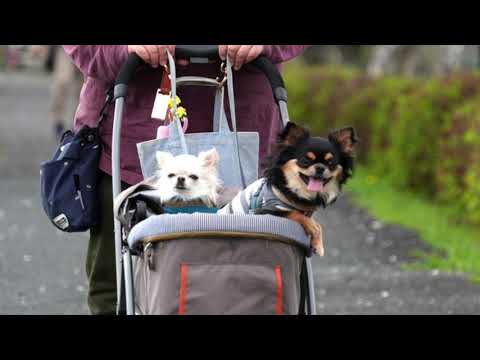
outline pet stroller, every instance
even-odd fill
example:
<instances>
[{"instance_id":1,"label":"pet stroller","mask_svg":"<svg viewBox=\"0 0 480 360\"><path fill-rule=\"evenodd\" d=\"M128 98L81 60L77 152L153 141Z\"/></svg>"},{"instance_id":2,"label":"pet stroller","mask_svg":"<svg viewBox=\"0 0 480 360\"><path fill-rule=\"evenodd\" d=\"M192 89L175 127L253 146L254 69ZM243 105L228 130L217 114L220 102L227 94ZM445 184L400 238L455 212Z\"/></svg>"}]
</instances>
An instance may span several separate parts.
<instances>
[{"instance_id":1,"label":"pet stroller","mask_svg":"<svg viewBox=\"0 0 480 360\"><path fill-rule=\"evenodd\" d=\"M300 225L287 219L268 215L221 215L205 213L150 215L126 231L115 213L115 235L118 314L315 314L315 298L313 277L310 258L312 254L309 239ZM137 55L131 54L118 76L115 85L114 95L115 103L112 152L113 198L120 194L120 148L122 113L129 82L143 62ZM282 77L276 68L263 56L251 63L263 72L269 80L284 125L289 121L286 101L287 96ZM176 46L176 57L199 63L218 57L218 47L205 45L201 46ZM182 85L199 85L214 86L223 91L225 82L201 77L176 78L174 59L169 55L169 64L171 76L173 99L176 95L176 87ZM235 117L234 110L231 65L227 58L226 75L232 123ZM238 137L235 126L234 148L240 175L244 177L238 146ZM170 127L177 127L177 134L183 134L179 120L175 119ZM180 142L184 151L188 151L184 139ZM145 177L144 160L140 159Z\"/></svg>"}]
</instances>

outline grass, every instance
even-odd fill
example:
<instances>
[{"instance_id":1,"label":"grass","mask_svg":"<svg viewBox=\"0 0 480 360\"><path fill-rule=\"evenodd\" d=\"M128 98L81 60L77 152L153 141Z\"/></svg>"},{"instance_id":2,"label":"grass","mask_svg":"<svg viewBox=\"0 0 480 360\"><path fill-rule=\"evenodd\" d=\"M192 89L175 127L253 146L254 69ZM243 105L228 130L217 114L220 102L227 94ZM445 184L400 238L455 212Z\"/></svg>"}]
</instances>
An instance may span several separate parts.
<instances>
[{"instance_id":1,"label":"grass","mask_svg":"<svg viewBox=\"0 0 480 360\"><path fill-rule=\"evenodd\" d=\"M412 264L403 266L407 269L415 270L428 269L436 269L449 272L462 272L468 274L473 281L480 282L480 228L460 223L461 216L453 206L435 204L414 194L393 189L388 179L380 179L369 174L368 167L356 167L355 175L349 182L346 187L356 204L366 209L374 216L383 222L398 224L417 231L421 238L435 249L440 250L443 255L415 251L418 261Z\"/></svg>"}]
</instances>

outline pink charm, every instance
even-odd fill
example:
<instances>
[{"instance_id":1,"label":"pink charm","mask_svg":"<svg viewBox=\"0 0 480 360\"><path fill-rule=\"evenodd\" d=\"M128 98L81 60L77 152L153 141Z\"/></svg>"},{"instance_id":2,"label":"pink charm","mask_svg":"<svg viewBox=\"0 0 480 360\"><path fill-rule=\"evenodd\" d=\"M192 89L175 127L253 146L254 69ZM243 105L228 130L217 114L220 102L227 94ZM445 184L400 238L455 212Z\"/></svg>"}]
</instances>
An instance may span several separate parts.
<instances>
[{"instance_id":1,"label":"pink charm","mask_svg":"<svg viewBox=\"0 0 480 360\"><path fill-rule=\"evenodd\" d=\"M168 125L161 125L163 126L159 126L157 132L157 139L165 139L169 137L170 133L170 126ZM181 120L183 120L183 132L185 133L188 127L188 119L189 118L185 117Z\"/></svg>"}]
</instances>

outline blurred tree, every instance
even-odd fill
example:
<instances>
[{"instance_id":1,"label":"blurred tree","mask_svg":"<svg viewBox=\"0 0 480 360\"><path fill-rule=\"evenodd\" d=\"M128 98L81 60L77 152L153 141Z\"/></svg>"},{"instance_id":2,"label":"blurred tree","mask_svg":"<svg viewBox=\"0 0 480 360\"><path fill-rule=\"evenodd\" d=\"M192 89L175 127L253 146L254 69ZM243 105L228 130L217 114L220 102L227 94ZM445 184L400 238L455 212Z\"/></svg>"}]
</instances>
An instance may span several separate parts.
<instances>
[{"instance_id":1,"label":"blurred tree","mask_svg":"<svg viewBox=\"0 0 480 360\"><path fill-rule=\"evenodd\" d=\"M472 70L478 67L479 49L477 45L315 45L305 52L303 59L307 64L328 64L352 66L365 70L370 74L375 76L394 73L413 76L426 76L447 73L456 69Z\"/></svg>"},{"instance_id":2,"label":"blurred tree","mask_svg":"<svg viewBox=\"0 0 480 360\"><path fill-rule=\"evenodd\" d=\"M315 45L306 51L303 57L304 61L308 64L325 64L346 65L364 68L368 62L372 46L366 45Z\"/></svg>"},{"instance_id":3,"label":"blurred tree","mask_svg":"<svg viewBox=\"0 0 480 360\"><path fill-rule=\"evenodd\" d=\"M391 73L400 73L406 75L429 75L446 73L460 69L472 70L477 67L478 59L477 45L377 45L374 50L367 68L369 74L375 76Z\"/></svg>"}]
</instances>

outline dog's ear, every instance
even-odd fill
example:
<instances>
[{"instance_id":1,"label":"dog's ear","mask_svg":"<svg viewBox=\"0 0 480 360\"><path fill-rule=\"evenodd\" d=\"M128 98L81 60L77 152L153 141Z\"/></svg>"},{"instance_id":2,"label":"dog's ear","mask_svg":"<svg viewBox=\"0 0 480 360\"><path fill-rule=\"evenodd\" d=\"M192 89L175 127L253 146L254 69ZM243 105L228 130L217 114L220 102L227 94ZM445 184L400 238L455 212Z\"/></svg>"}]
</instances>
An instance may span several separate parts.
<instances>
[{"instance_id":1,"label":"dog's ear","mask_svg":"<svg viewBox=\"0 0 480 360\"><path fill-rule=\"evenodd\" d=\"M278 138L278 142L282 144L294 146L298 144L302 140L306 139L311 136L309 132L305 127L299 126L292 122L288 122L283 131L279 134Z\"/></svg>"},{"instance_id":2,"label":"dog's ear","mask_svg":"<svg viewBox=\"0 0 480 360\"><path fill-rule=\"evenodd\" d=\"M156 156L157 162L160 168L163 168L167 162L168 162L174 159L173 155L168 152L158 151L156 154Z\"/></svg>"},{"instance_id":3,"label":"dog's ear","mask_svg":"<svg viewBox=\"0 0 480 360\"><path fill-rule=\"evenodd\" d=\"M201 152L199 153L198 158L202 161L202 165L207 168L215 168L218 166L219 160L219 155L216 149L217 148L211 148L213 149L207 151Z\"/></svg>"},{"instance_id":4,"label":"dog's ear","mask_svg":"<svg viewBox=\"0 0 480 360\"><path fill-rule=\"evenodd\" d=\"M335 143L339 148L342 152L350 156L353 154L354 146L358 141L353 127L346 127L341 129L332 131L328 137L330 141Z\"/></svg>"}]
</instances>

